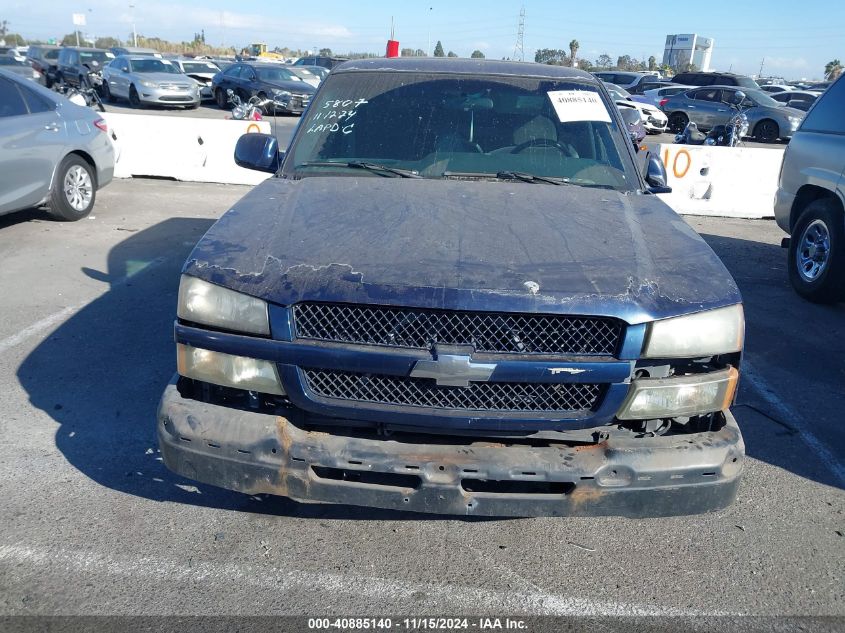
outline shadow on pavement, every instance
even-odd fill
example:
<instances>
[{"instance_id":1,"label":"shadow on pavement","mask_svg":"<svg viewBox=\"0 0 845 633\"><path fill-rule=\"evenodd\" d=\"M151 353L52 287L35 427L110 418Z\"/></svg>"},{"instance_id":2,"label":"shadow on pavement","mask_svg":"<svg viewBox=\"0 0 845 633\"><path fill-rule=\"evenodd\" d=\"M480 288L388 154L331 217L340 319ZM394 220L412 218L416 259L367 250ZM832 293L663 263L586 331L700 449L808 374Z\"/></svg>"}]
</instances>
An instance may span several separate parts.
<instances>
[{"instance_id":1,"label":"shadow on pavement","mask_svg":"<svg viewBox=\"0 0 845 633\"><path fill-rule=\"evenodd\" d=\"M702 234L733 275L743 295L746 321L745 357L759 375L765 366L766 382L773 388L775 395L802 418L802 422L841 462L845 445L845 433L841 427L841 412L845 407L845 391L842 387L845 376L845 304L826 306L812 304L797 296L787 278L787 251L778 245L710 234ZM746 381L741 381L738 403L733 410L742 430L748 455L811 480L839 488L843 485L813 452L807 460L809 449L799 435L797 426L785 411L778 410Z\"/></svg>"},{"instance_id":2,"label":"shadow on pavement","mask_svg":"<svg viewBox=\"0 0 845 633\"><path fill-rule=\"evenodd\" d=\"M110 250L107 271L83 270L89 277L109 283L109 290L72 316L30 354L19 367L18 378L34 406L46 412L59 424L55 439L57 447L74 467L104 487L152 500L275 515L332 519L385 520L451 519L455 518L343 506L304 504L273 496L252 497L183 479L167 470L160 460L156 435L156 409L160 395L175 369L173 327L180 270L193 245L212 224L212 220L173 218L134 234Z\"/></svg>"}]
</instances>

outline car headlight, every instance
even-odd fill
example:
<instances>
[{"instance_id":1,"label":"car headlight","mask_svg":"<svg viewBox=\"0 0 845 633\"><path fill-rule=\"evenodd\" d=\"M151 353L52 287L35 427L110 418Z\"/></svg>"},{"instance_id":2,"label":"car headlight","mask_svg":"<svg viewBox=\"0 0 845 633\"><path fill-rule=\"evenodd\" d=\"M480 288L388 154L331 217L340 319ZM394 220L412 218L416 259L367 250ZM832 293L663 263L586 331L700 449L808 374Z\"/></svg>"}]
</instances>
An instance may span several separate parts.
<instances>
[{"instance_id":1,"label":"car headlight","mask_svg":"<svg viewBox=\"0 0 845 633\"><path fill-rule=\"evenodd\" d=\"M179 288L177 314L179 318L205 325L240 332L264 335L269 335L270 331L267 305L265 301L186 275L182 275Z\"/></svg>"},{"instance_id":2,"label":"car headlight","mask_svg":"<svg viewBox=\"0 0 845 633\"><path fill-rule=\"evenodd\" d=\"M655 321L650 325L643 353L643 358L698 358L741 351L744 339L744 316L742 303L730 306L684 316Z\"/></svg>"},{"instance_id":3,"label":"car headlight","mask_svg":"<svg viewBox=\"0 0 845 633\"><path fill-rule=\"evenodd\" d=\"M139 83L143 86L149 88L157 88L158 86L159 85L154 82L149 81L143 80Z\"/></svg>"},{"instance_id":4,"label":"car headlight","mask_svg":"<svg viewBox=\"0 0 845 633\"><path fill-rule=\"evenodd\" d=\"M177 372L182 376L222 386L270 394L285 395L275 364L271 361L231 355L177 343Z\"/></svg>"},{"instance_id":5,"label":"car headlight","mask_svg":"<svg viewBox=\"0 0 845 633\"><path fill-rule=\"evenodd\" d=\"M733 400L737 385L739 374L734 367L724 370L702 374L661 379L638 379L633 381L628 396L616 416L619 420L644 420L699 415L721 411L728 408Z\"/></svg>"},{"instance_id":6,"label":"car headlight","mask_svg":"<svg viewBox=\"0 0 845 633\"><path fill-rule=\"evenodd\" d=\"M797 127L801 123L802 119L801 117L795 117L789 116L791 117L788 117L790 123L793 127Z\"/></svg>"},{"instance_id":7,"label":"car headlight","mask_svg":"<svg viewBox=\"0 0 845 633\"><path fill-rule=\"evenodd\" d=\"M275 98L282 99L288 99L292 97L292 93L288 91L280 90L272 90L273 94Z\"/></svg>"}]
</instances>

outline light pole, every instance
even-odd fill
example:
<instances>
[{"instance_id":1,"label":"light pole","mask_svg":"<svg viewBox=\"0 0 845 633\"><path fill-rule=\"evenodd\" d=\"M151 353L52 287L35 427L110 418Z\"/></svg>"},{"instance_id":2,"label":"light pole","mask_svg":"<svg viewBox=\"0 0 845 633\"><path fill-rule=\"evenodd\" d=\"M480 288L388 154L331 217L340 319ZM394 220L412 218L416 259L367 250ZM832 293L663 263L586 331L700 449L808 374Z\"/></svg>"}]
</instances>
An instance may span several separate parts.
<instances>
[{"instance_id":1,"label":"light pole","mask_svg":"<svg viewBox=\"0 0 845 633\"><path fill-rule=\"evenodd\" d=\"M132 26L133 38L133 46L137 48L137 39L136 26L134 12L135 5L130 3L129 7L131 11Z\"/></svg>"},{"instance_id":2,"label":"light pole","mask_svg":"<svg viewBox=\"0 0 845 633\"><path fill-rule=\"evenodd\" d=\"M428 18L427 23L428 21L428 33L427 44L426 55L431 57L431 13L434 7L429 7L429 11Z\"/></svg>"}]
</instances>

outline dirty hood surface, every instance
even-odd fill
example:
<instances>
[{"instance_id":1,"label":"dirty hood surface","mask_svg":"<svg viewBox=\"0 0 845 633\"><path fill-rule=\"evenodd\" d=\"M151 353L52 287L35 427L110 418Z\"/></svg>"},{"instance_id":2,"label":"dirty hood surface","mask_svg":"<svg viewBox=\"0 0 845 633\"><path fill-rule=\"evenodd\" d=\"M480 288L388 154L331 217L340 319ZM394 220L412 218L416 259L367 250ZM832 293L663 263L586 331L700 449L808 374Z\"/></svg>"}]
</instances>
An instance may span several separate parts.
<instances>
[{"instance_id":1,"label":"dirty hood surface","mask_svg":"<svg viewBox=\"0 0 845 633\"><path fill-rule=\"evenodd\" d=\"M222 217L199 242L184 267L186 273L284 306L304 300L350 302L440 308L606 315L636 323L740 302L736 283L707 244L657 196L629 194L600 189L512 182L410 179L364 176L360 177L311 177L298 180L271 178L255 188Z\"/></svg>"}]
</instances>

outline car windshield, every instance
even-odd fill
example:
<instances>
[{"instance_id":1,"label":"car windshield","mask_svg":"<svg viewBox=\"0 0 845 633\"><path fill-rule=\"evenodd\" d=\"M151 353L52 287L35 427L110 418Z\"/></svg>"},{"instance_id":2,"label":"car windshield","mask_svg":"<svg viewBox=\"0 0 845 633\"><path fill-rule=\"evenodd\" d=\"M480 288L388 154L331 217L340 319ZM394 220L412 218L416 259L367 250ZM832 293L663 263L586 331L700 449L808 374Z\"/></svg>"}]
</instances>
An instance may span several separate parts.
<instances>
[{"instance_id":1,"label":"car windshield","mask_svg":"<svg viewBox=\"0 0 845 633\"><path fill-rule=\"evenodd\" d=\"M628 91L615 84L605 82L606 87L615 101L620 100L627 100L631 95Z\"/></svg>"},{"instance_id":2,"label":"car windshield","mask_svg":"<svg viewBox=\"0 0 845 633\"><path fill-rule=\"evenodd\" d=\"M470 76L435 73L353 73L334 74L326 78L319 102L310 104L285 163L283 174L293 178L327 175L396 175L399 169L414 177L498 179L502 174L545 177L526 181L564 183L632 191L639 185L624 144L628 134L623 135L593 82L562 78L532 78L509 76Z\"/></svg>"},{"instance_id":3,"label":"car windshield","mask_svg":"<svg viewBox=\"0 0 845 633\"><path fill-rule=\"evenodd\" d=\"M26 62L22 60L19 60L11 56L0 56L0 65L5 66L26 66Z\"/></svg>"},{"instance_id":4,"label":"car windshield","mask_svg":"<svg viewBox=\"0 0 845 633\"><path fill-rule=\"evenodd\" d=\"M132 59L130 62L132 72L144 74L151 73L159 73L180 74L178 68L169 61L152 58L148 59Z\"/></svg>"},{"instance_id":5,"label":"car windshield","mask_svg":"<svg viewBox=\"0 0 845 633\"><path fill-rule=\"evenodd\" d=\"M778 107L784 105L771 97L772 96L761 90L750 90L743 90L748 98L753 101L756 105L761 106Z\"/></svg>"},{"instance_id":6,"label":"car windshield","mask_svg":"<svg viewBox=\"0 0 845 633\"><path fill-rule=\"evenodd\" d=\"M301 81L301 79L290 71L282 68L266 67L255 67L256 72L260 80L269 82L278 81Z\"/></svg>"},{"instance_id":7,"label":"car windshield","mask_svg":"<svg viewBox=\"0 0 845 633\"><path fill-rule=\"evenodd\" d=\"M220 71L215 65L209 62L186 62L181 64L185 73L216 73Z\"/></svg>"},{"instance_id":8,"label":"car windshield","mask_svg":"<svg viewBox=\"0 0 845 633\"><path fill-rule=\"evenodd\" d=\"M79 54L81 64L88 64L95 61L101 65L103 65L115 57L113 55L104 51L80 51Z\"/></svg>"}]
</instances>

